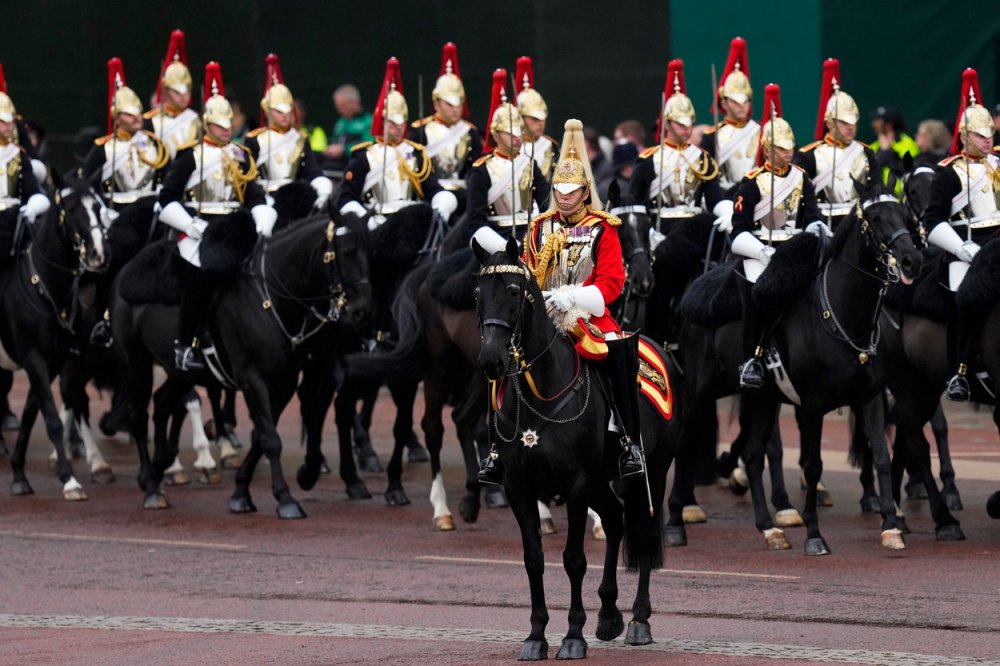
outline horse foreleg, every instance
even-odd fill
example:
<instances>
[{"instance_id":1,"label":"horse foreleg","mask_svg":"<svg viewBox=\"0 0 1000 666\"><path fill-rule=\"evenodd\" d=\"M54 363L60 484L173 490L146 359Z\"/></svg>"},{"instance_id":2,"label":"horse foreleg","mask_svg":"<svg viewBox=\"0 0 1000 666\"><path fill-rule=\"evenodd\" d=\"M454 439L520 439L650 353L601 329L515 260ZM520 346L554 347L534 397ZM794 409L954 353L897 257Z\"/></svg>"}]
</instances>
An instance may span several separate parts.
<instances>
[{"instance_id":1,"label":"horse foreleg","mask_svg":"<svg viewBox=\"0 0 1000 666\"><path fill-rule=\"evenodd\" d=\"M775 524L781 528L803 526L803 521L799 513L791 504L784 481L783 458L783 445L780 434L780 425L776 422L766 445L765 451L772 489L771 501L775 511Z\"/></svg>"},{"instance_id":2,"label":"horse foreleg","mask_svg":"<svg viewBox=\"0 0 1000 666\"><path fill-rule=\"evenodd\" d=\"M570 582L571 599L568 615L568 629L557 655L557 659L577 659L586 657L587 645L582 632L586 621L586 615L582 598L582 584L587 568L587 562L584 547L584 538L586 530L587 512L587 503L581 498L569 499L566 505L568 521L567 538L563 556L563 565Z\"/></svg>"},{"instance_id":3,"label":"horse foreleg","mask_svg":"<svg viewBox=\"0 0 1000 666\"><path fill-rule=\"evenodd\" d=\"M224 469L237 469L239 465L239 455L237 450L241 445L233 427L226 425L221 428L213 427L215 443L219 450L220 466ZM225 408L223 404L223 390L217 385L210 385L206 390L210 409L213 415L212 420L213 424L224 422L227 417ZM192 390L186 398L185 406L187 407L190 418L195 419L202 423L201 428L208 435L203 422L201 399L197 391ZM234 402L236 397L232 397L230 402Z\"/></svg>"},{"instance_id":4,"label":"horse foreleg","mask_svg":"<svg viewBox=\"0 0 1000 666\"><path fill-rule=\"evenodd\" d=\"M955 472L950 453L948 424L940 403L930 421L931 426L937 446L940 469L940 477L942 484L941 492L942 498L948 509L962 511L963 507L959 491L955 482Z\"/></svg>"},{"instance_id":5,"label":"horse foreleg","mask_svg":"<svg viewBox=\"0 0 1000 666\"><path fill-rule=\"evenodd\" d=\"M876 474L878 479L881 511L883 516L881 541L884 548L896 550L903 549L905 546L892 492L891 475L891 462L885 437L885 409L883 396L881 392L871 400L855 407L855 412L861 418L864 431L871 446Z\"/></svg>"},{"instance_id":6,"label":"horse foreleg","mask_svg":"<svg viewBox=\"0 0 1000 666\"><path fill-rule=\"evenodd\" d=\"M791 547L782 530L774 525L769 511L762 477L764 464L766 444L777 421L780 403L761 395L759 391L749 391L744 394L741 405L741 424L747 435L747 443L744 455L756 525L757 529L763 534L768 548L773 550L787 549Z\"/></svg>"},{"instance_id":7,"label":"horse foreleg","mask_svg":"<svg viewBox=\"0 0 1000 666\"><path fill-rule=\"evenodd\" d=\"M261 448L268 461L271 471L272 493L278 503L277 514L280 519L290 519L305 518L306 514L292 495L284 478L281 460L282 443L275 426L276 421L281 412L294 393L298 377L296 372L284 377L274 378L269 382L258 375L252 375L249 380L243 383L244 394L254 425L254 430L259 433Z\"/></svg>"},{"instance_id":8,"label":"horse foreleg","mask_svg":"<svg viewBox=\"0 0 1000 666\"><path fill-rule=\"evenodd\" d=\"M519 660L537 660L548 659L548 645L544 635L549 618L546 605L544 589L544 559L538 514L535 503L538 495L537 489L529 487L521 488L505 483L505 490L521 534L525 570L528 578L532 611L530 615L531 630L529 636L523 643Z\"/></svg>"},{"instance_id":9,"label":"horse foreleg","mask_svg":"<svg viewBox=\"0 0 1000 666\"><path fill-rule=\"evenodd\" d=\"M44 421L50 442L55 446L57 455L56 470L57 476L63 484L63 498L68 501L79 501L88 499L82 486L75 478L63 444L63 426L53 396L51 388L52 378L48 371L47 362L34 350L27 357L24 366L30 380L31 387Z\"/></svg>"},{"instance_id":10,"label":"horse foreleg","mask_svg":"<svg viewBox=\"0 0 1000 666\"><path fill-rule=\"evenodd\" d=\"M820 447L824 414L818 409L802 406L796 410L797 419L801 438L801 454L800 461L806 484L806 492L805 507L802 515L807 531L805 550L806 555L825 555L830 553L829 548L822 536L818 525L817 492L823 468Z\"/></svg>"},{"instance_id":11,"label":"horse foreleg","mask_svg":"<svg viewBox=\"0 0 1000 666\"><path fill-rule=\"evenodd\" d=\"M370 432L373 414L381 385L378 381L363 379L357 381L358 396L361 402L360 409L353 423L353 436L359 465L363 471L378 473L382 471L382 465L373 447ZM352 405L352 410L356 409Z\"/></svg>"},{"instance_id":12,"label":"horse foreleg","mask_svg":"<svg viewBox=\"0 0 1000 666\"><path fill-rule=\"evenodd\" d=\"M601 641L615 640L624 630L623 616L617 605L619 593L617 578L618 559L624 532L622 517L622 506L606 484L595 484L594 491L589 498L591 506L600 518L606 537L606 543L601 582L598 591L601 603L595 635Z\"/></svg>"},{"instance_id":13,"label":"horse foreleg","mask_svg":"<svg viewBox=\"0 0 1000 666\"><path fill-rule=\"evenodd\" d=\"M360 385L357 379L346 379L334 399L334 418L337 430L339 457L339 473L346 486L346 491L349 499L370 499L371 495L366 486L358 475L354 459L352 439L352 430L354 426L358 394Z\"/></svg>"},{"instance_id":14,"label":"horse foreleg","mask_svg":"<svg viewBox=\"0 0 1000 666\"><path fill-rule=\"evenodd\" d=\"M205 484L218 484L222 482L221 463L217 464L211 453L211 444L204 429L200 398L194 389L182 397L179 404L175 407L172 422L173 427L179 439L179 429L186 416L191 424L192 446L196 454L196 459L193 465L198 482ZM236 451L231 451L234 456ZM175 436L172 431L171 437Z\"/></svg>"},{"instance_id":15,"label":"horse foreleg","mask_svg":"<svg viewBox=\"0 0 1000 666\"><path fill-rule=\"evenodd\" d=\"M15 496L34 494L26 477L24 469L26 458L27 447L31 432L39 410L38 403L33 393L29 392L22 412L20 428L18 433L13 451L10 456L10 461L13 477L11 485L11 493Z\"/></svg>"}]
</instances>

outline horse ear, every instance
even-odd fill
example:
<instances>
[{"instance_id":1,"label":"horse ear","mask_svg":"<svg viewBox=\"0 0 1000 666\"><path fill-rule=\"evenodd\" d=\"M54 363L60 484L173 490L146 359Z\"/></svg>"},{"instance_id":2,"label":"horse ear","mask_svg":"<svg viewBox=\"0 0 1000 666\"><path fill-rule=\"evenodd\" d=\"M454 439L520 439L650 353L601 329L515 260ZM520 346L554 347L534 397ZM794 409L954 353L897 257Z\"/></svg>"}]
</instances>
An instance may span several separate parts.
<instances>
[{"instance_id":1,"label":"horse ear","mask_svg":"<svg viewBox=\"0 0 1000 666\"><path fill-rule=\"evenodd\" d=\"M860 201L866 201L872 198L870 195L873 188L868 186L866 182L859 180L852 175L851 178L859 195Z\"/></svg>"},{"instance_id":2,"label":"horse ear","mask_svg":"<svg viewBox=\"0 0 1000 666\"><path fill-rule=\"evenodd\" d=\"M473 251L476 258L480 264L484 264L488 260L490 256L488 252L484 249L476 239L472 239L471 247Z\"/></svg>"},{"instance_id":3,"label":"horse ear","mask_svg":"<svg viewBox=\"0 0 1000 666\"><path fill-rule=\"evenodd\" d=\"M505 249L507 254L511 260L516 262L519 258L520 254L518 247L518 243L513 236L508 238L507 244Z\"/></svg>"},{"instance_id":4,"label":"horse ear","mask_svg":"<svg viewBox=\"0 0 1000 666\"><path fill-rule=\"evenodd\" d=\"M609 185L606 198L610 208L614 207L618 202L620 198L620 187L617 179L613 179Z\"/></svg>"}]
</instances>

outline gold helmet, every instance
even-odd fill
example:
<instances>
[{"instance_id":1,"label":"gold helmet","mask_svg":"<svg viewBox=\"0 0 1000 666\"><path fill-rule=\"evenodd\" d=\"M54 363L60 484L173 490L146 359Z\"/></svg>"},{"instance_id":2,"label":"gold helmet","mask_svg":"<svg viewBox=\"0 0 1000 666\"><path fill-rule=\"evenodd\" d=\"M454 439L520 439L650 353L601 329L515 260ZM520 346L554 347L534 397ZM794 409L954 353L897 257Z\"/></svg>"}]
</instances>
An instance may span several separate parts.
<instances>
[{"instance_id":1,"label":"gold helmet","mask_svg":"<svg viewBox=\"0 0 1000 666\"><path fill-rule=\"evenodd\" d=\"M391 57L387 62L383 83L373 117L371 133L375 137L384 136L384 118L395 124L405 124L408 116L408 108L402 92L402 82L398 58Z\"/></svg>"},{"instance_id":2,"label":"gold helmet","mask_svg":"<svg viewBox=\"0 0 1000 666\"><path fill-rule=\"evenodd\" d=\"M12 101L7 92L7 86L2 66L0 64L0 121L7 122L13 122L16 115L16 110Z\"/></svg>"},{"instance_id":3,"label":"gold helmet","mask_svg":"<svg viewBox=\"0 0 1000 666\"><path fill-rule=\"evenodd\" d=\"M816 139L823 139L828 129L833 128L834 121L839 121L851 124L856 124L860 117L860 112L853 98L839 88L841 79L838 60L831 58L824 61L823 74L821 85L820 104L817 122Z\"/></svg>"},{"instance_id":4,"label":"gold helmet","mask_svg":"<svg viewBox=\"0 0 1000 666\"><path fill-rule=\"evenodd\" d=\"M521 87L516 99L518 108L522 116L543 120L547 118L548 111L546 102L534 87L533 63L529 56L520 56L516 63L515 84Z\"/></svg>"},{"instance_id":5,"label":"gold helmet","mask_svg":"<svg viewBox=\"0 0 1000 666\"><path fill-rule=\"evenodd\" d=\"M432 100L436 101L440 100L456 107L463 107L463 115L468 116L468 106L464 86L460 77L457 54L457 47L453 42L447 42L443 48L441 71L432 93Z\"/></svg>"},{"instance_id":6,"label":"gold helmet","mask_svg":"<svg viewBox=\"0 0 1000 666\"><path fill-rule=\"evenodd\" d=\"M682 125L690 127L694 125L696 115L692 101L687 97L683 69L683 60L675 59L668 64L668 69L666 85L666 92L668 98L664 107L663 120L676 122Z\"/></svg>"},{"instance_id":7,"label":"gold helmet","mask_svg":"<svg viewBox=\"0 0 1000 666\"><path fill-rule=\"evenodd\" d=\"M186 94L192 90L192 78L186 62L185 34L180 30L174 30L171 35L157 92L157 103L161 100L163 87L173 90L181 94Z\"/></svg>"},{"instance_id":8,"label":"gold helmet","mask_svg":"<svg viewBox=\"0 0 1000 666\"><path fill-rule=\"evenodd\" d=\"M602 205L597 194L583 135L583 126L581 121L576 119L570 119L565 122L564 127L565 132L560 153L560 159L555 168L552 183L553 189L563 194L568 194L582 187L588 188L592 208L600 209ZM557 206L554 197L550 205L550 211L556 210Z\"/></svg>"},{"instance_id":9,"label":"gold helmet","mask_svg":"<svg viewBox=\"0 0 1000 666\"><path fill-rule=\"evenodd\" d=\"M760 137L760 151L758 163L769 158L772 146L786 150L793 150L795 146L795 138L791 126L781 115L780 87L772 83L765 86L764 109L764 117L768 119L762 127Z\"/></svg>"},{"instance_id":10,"label":"gold helmet","mask_svg":"<svg viewBox=\"0 0 1000 666\"><path fill-rule=\"evenodd\" d=\"M142 102L133 90L126 86L122 62L120 58L114 57L108 61L109 122L109 132L113 131L113 121L121 113L126 113L137 116L141 115L143 111Z\"/></svg>"},{"instance_id":11,"label":"gold helmet","mask_svg":"<svg viewBox=\"0 0 1000 666\"><path fill-rule=\"evenodd\" d=\"M506 132L519 137L523 135L524 125L521 113L508 99L506 92L507 70L499 68L493 73L493 85L491 97L491 104L488 124L490 135L484 142L484 152L489 149L489 139L499 132Z\"/></svg>"},{"instance_id":12,"label":"gold helmet","mask_svg":"<svg viewBox=\"0 0 1000 666\"><path fill-rule=\"evenodd\" d=\"M987 109L979 104L979 100L982 99L976 69L968 68L963 72L962 83L962 92L959 113L956 123L956 128L951 151L953 153L958 153L958 140L960 137L967 152L969 149L968 135L972 133L985 137L992 137L995 130L992 115Z\"/></svg>"},{"instance_id":13,"label":"gold helmet","mask_svg":"<svg viewBox=\"0 0 1000 666\"><path fill-rule=\"evenodd\" d=\"M224 90L220 66L217 62L212 61L206 65L204 94L206 99L203 119L204 125L215 124L227 129L232 128L233 113L231 105L224 95Z\"/></svg>"},{"instance_id":14,"label":"gold helmet","mask_svg":"<svg viewBox=\"0 0 1000 666\"><path fill-rule=\"evenodd\" d=\"M851 124L856 124L860 118L860 113L855 101L851 96L844 92L840 91L838 87L836 92L833 93L827 103L826 110L824 118L828 125L835 120Z\"/></svg>"},{"instance_id":15,"label":"gold helmet","mask_svg":"<svg viewBox=\"0 0 1000 666\"><path fill-rule=\"evenodd\" d=\"M737 37L732 40L727 63L722 75L722 84L718 90L718 99L730 99L738 103L745 103L751 99L753 93L750 83L747 50L745 39Z\"/></svg>"},{"instance_id":16,"label":"gold helmet","mask_svg":"<svg viewBox=\"0 0 1000 666\"><path fill-rule=\"evenodd\" d=\"M276 54L270 53L266 58L266 70L265 93L259 105L266 115L273 109L282 113L290 113L294 107L294 99L292 93L285 84L280 68L279 58Z\"/></svg>"}]
</instances>

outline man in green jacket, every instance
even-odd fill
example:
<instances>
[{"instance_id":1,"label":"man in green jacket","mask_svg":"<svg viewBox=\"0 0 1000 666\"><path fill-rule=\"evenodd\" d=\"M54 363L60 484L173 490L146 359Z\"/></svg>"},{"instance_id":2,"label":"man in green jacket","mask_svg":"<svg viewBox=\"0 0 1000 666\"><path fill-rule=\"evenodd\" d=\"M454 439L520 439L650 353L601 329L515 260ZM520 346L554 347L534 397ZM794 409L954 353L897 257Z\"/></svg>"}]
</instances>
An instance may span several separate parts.
<instances>
[{"instance_id":1,"label":"man in green jacket","mask_svg":"<svg viewBox=\"0 0 1000 666\"><path fill-rule=\"evenodd\" d=\"M372 123L372 114L363 110L360 93L357 87L352 84L343 84L333 94L333 101L339 116L328 139L328 145L323 154L325 158L323 169L338 170L344 169L353 146L362 142L373 140L370 131Z\"/></svg>"}]
</instances>

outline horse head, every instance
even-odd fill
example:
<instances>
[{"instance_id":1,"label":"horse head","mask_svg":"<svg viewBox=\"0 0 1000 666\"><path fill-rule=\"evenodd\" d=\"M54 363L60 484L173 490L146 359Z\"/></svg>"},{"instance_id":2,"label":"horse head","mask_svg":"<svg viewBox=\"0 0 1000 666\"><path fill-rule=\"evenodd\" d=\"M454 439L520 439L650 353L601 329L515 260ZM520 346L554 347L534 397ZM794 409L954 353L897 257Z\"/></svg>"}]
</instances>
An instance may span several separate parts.
<instances>
[{"instance_id":1,"label":"horse head","mask_svg":"<svg viewBox=\"0 0 1000 666\"><path fill-rule=\"evenodd\" d=\"M72 239L74 249L79 254L81 267L88 272L103 272L107 268L110 256L110 247L107 242L107 234L113 217L101 198L85 178L70 177L64 180L63 185L56 193L55 202L58 209L60 229L65 238Z\"/></svg>"},{"instance_id":2,"label":"horse head","mask_svg":"<svg viewBox=\"0 0 1000 666\"><path fill-rule=\"evenodd\" d=\"M862 219L861 230L865 243L891 274L896 269L903 284L910 284L919 274L922 262L922 255L914 244L908 225L909 216L907 210L880 181L869 186L855 180L855 185L859 194L859 203Z\"/></svg>"},{"instance_id":3,"label":"horse head","mask_svg":"<svg viewBox=\"0 0 1000 666\"><path fill-rule=\"evenodd\" d=\"M626 285L636 297L643 298L648 297L654 285L654 277L651 259L650 236L649 232L652 227L652 218L644 205L626 194L622 194L617 181L612 181L608 191L608 211L621 219L622 224L619 228L619 237L626 266Z\"/></svg>"},{"instance_id":4,"label":"horse head","mask_svg":"<svg viewBox=\"0 0 1000 666\"><path fill-rule=\"evenodd\" d=\"M342 298L341 318L355 330L360 331L365 327L372 305L372 289L370 281L368 233L364 222L356 219L351 220L343 219L338 226L331 218L325 230L327 245L333 248L324 253L323 260L327 268L328 282L328 294ZM331 250L334 254L335 260L329 260ZM323 217L337 217L335 213Z\"/></svg>"},{"instance_id":5,"label":"horse head","mask_svg":"<svg viewBox=\"0 0 1000 666\"><path fill-rule=\"evenodd\" d=\"M512 237L504 250L491 255L474 240L472 246L475 254L481 265L476 293L477 313L482 334L482 344L478 358L479 366L489 380L497 380L506 373L510 358L518 360L517 355L521 353L521 337L525 330L530 331L532 310L531 305L540 302L541 294L528 268L520 259L516 242Z\"/></svg>"},{"instance_id":6,"label":"horse head","mask_svg":"<svg viewBox=\"0 0 1000 666\"><path fill-rule=\"evenodd\" d=\"M903 182L903 202L906 206L910 214L911 233L917 236L925 212L929 204L931 189L934 173L934 169L927 166L921 166L906 175Z\"/></svg>"}]
</instances>

